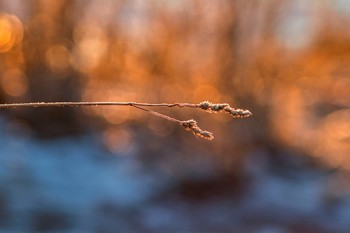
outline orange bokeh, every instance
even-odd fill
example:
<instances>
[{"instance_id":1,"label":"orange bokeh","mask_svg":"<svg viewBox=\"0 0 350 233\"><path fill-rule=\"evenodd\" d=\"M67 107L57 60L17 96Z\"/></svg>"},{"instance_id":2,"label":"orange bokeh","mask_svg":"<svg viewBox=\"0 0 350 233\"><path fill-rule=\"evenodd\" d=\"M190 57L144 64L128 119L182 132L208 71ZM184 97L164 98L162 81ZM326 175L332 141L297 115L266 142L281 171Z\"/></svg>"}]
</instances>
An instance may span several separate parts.
<instances>
[{"instance_id":1,"label":"orange bokeh","mask_svg":"<svg viewBox=\"0 0 350 233\"><path fill-rule=\"evenodd\" d=\"M252 119L241 121L233 121L227 116L215 115L209 116L201 111L167 109L162 112L183 120L195 118L207 129L216 132L216 139L211 150L223 164L237 160L241 152L254 147L262 141L283 147L292 148L328 166L350 169L348 131L349 126L350 76L350 32L347 26L350 19L338 5L329 1L270 1L266 2L234 1L180 1L176 3L153 1L145 2L121 0L101 4L97 1L84 4L78 1L60 1L51 5L43 1L34 1L36 7L31 8L25 0L23 4L32 11L8 14L5 8L0 15L0 64L2 97L4 101L35 101L58 100L166 102L187 102L196 103L206 100L213 102L229 102L233 107L250 109L254 115ZM157 138L174 137L179 144L193 142L190 134L180 136L177 127L133 109L104 107L84 109L88 115L103 122L106 132L104 139L116 151L125 150L137 136L131 134L127 128L120 130L113 127L131 124L146 126L149 134ZM112 145L125 135L125 142ZM236 155L231 158L230 151L241 151ZM151 137L146 137L145 144Z\"/></svg>"},{"instance_id":2,"label":"orange bokeh","mask_svg":"<svg viewBox=\"0 0 350 233\"><path fill-rule=\"evenodd\" d=\"M23 35L23 26L21 22L17 17L13 15L3 14L0 13L0 53L8 52L9 51L17 44L22 41Z\"/></svg>"}]
</instances>

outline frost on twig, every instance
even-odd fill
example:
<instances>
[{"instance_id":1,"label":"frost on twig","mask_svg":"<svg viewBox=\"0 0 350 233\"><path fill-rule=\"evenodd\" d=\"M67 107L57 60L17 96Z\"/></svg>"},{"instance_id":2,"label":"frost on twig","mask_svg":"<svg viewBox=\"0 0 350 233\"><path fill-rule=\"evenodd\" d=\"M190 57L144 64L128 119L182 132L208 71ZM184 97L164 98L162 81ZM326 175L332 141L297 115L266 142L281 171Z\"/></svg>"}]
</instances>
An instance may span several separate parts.
<instances>
[{"instance_id":1,"label":"frost on twig","mask_svg":"<svg viewBox=\"0 0 350 233\"><path fill-rule=\"evenodd\" d=\"M208 101L204 101L198 104L184 103L158 103L154 104L150 103L126 102L40 102L20 103L0 104L0 109L5 108L33 107L76 107L99 106L127 106L136 108L147 112L156 116L179 124L183 126L186 130L191 132L197 137L203 138L209 140L214 139L213 134L211 132L203 130L199 128L196 121L192 119L186 121L182 121L149 109L143 107L177 107L181 108L185 107L190 108L198 108L206 111L211 113L215 113L224 112L230 115L235 118L245 118L250 116L253 114L248 110L238 109L232 108L229 104L225 103L214 104Z\"/></svg>"},{"instance_id":2,"label":"frost on twig","mask_svg":"<svg viewBox=\"0 0 350 233\"><path fill-rule=\"evenodd\" d=\"M235 118L245 118L251 116L252 114L249 110L237 109L230 107L230 105L226 103L216 104L214 104L208 101L203 101L198 105L199 107L200 108L209 112L212 113L224 112L229 114Z\"/></svg>"},{"instance_id":3,"label":"frost on twig","mask_svg":"<svg viewBox=\"0 0 350 233\"><path fill-rule=\"evenodd\" d=\"M210 140L214 139L213 133L212 133L208 131L204 131L198 127L197 122L195 120L191 119L192 120L183 121L179 123L185 128L185 130L192 132L196 137L200 137L205 139Z\"/></svg>"}]
</instances>

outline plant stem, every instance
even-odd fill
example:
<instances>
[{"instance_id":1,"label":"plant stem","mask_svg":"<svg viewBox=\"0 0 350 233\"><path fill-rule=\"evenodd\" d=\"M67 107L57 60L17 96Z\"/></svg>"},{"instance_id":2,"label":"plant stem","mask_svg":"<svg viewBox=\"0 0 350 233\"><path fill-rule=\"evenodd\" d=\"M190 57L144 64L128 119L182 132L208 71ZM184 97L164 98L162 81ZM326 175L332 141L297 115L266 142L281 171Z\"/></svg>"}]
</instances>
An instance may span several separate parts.
<instances>
[{"instance_id":1,"label":"plant stem","mask_svg":"<svg viewBox=\"0 0 350 233\"><path fill-rule=\"evenodd\" d=\"M182 103L171 103L173 104L165 103L159 103L155 104L149 103L127 102L31 102L27 103L18 103L4 104L0 104L0 108L7 108L28 107L73 107L94 106L131 106L136 107L134 106L155 107L183 107L198 108L198 104Z\"/></svg>"},{"instance_id":2,"label":"plant stem","mask_svg":"<svg viewBox=\"0 0 350 233\"><path fill-rule=\"evenodd\" d=\"M147 109L134 105L132 106L134 107L141 110L145 111L151 114L164 119L177 123L181 124L183 122L179 120L166 115L162 114L158 112L157 112Z\"/></svg>"},{"instance_id":3,"label":"plant stem","mask_svg":"<svg viewBox=\"0 0 350 233\"><path fill-rule=\"evenodd\" d=\"M159 103L155 104L149 103L127 102L34 102L22 103L0 104L0 109L5 108L32 107L73 107L96 106L127 106L136 108L149 113L156 116L179 124L185 128L188 131L192 132L196 137L200 137L208 140L212 140L214 138L211 132L202 130L193 119L185 121L182 121L160 113L155 111L144 108L145 107L179 107L198 108L206 111L212 113L217 113L222 112L230 114L233 118L245 118L251 116L252 114L249 110L237 109L230 107L228 103L214 104L208 101L204 101L198 104L184 103Z\"/></svg>"}]
</instances>

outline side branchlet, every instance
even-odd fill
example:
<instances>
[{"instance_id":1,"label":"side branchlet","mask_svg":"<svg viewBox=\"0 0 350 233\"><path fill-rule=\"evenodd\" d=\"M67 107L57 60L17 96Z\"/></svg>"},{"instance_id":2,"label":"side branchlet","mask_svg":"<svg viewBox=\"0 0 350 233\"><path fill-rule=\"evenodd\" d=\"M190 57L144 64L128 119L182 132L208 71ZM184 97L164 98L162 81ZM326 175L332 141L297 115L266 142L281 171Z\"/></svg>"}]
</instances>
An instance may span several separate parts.
<instances>
[{"instance_id":1,"label":"side branchlet","mask_svg":"<svg viewBox=\"0 0 350 233\"><path fill-rule=\"evenodd\" d=\"M192 119L191 120L183 121L180 122L180 123L185 129L186 130L191 132L197 137L203 138L209 140L213 140L214 138L213 133L209 132L210 131L205 131L199 128L196 121Z\"/></svg>"}]
</instances>

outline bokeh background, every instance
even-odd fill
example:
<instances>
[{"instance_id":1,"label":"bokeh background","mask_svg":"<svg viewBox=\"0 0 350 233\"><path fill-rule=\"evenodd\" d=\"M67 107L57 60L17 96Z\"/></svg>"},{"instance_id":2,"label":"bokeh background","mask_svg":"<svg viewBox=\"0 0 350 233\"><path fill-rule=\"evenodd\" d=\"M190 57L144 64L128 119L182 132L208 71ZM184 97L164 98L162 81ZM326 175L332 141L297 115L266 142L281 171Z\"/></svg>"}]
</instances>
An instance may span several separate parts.
<instances>
[{"instance_id":1,"label":"bokeh background","mask_svg":"<svg viewBox=\"0 0 350 233\"><path fill-rule=\"evenodd\" d=\"M1 109L0 121L0 232L203 232L302 233L349 232L350 226L350 20L350 0L284 0L247 1L243 0L146 0L0 0L0 103L51 101L96 101L183 102L198 103L204 100L229 103L234 107L252 110L254 116L247 119L231 119L228 115L210 114L194 109L156 109L181 120L196 119L203 129L214 132L215 140L211 142L196 138L179 126L136 109L124 107L52 108Z\"/></svg>"}]
</instances>

